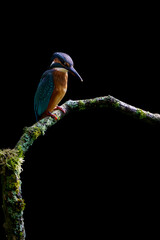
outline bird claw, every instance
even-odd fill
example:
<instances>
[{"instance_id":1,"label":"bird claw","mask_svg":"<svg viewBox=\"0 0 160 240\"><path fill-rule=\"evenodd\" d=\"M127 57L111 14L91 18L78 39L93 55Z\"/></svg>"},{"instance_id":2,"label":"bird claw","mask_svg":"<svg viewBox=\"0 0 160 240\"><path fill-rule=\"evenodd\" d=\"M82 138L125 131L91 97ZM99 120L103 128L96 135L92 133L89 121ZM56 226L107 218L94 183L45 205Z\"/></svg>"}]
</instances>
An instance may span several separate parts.
<instances>
[{"instance_id":1,"label":"bird claw","mask_svg":"<svg viewBox=\"0 0 160 240\"><path fill-rule=\"evenodd\" d=\"M56 120L58 120L57 116L54 114L52 114L49 110L47 113L47 116L50 116ZM62 107L58 106L57 106L53 109L55 110L59 110L63 112L63 113L67 113L66 112Z\"/></svg>"},{"instance_id":2,"label":"bird claw","mask_svg":"<svg viewBox=\"0 0 160 240\"><path fill-rule=\"evenodd\" d=\"M57 106L53 109L55 110L59 110L63 112L63 113L67 113L66 112L62 107L58 106Z\"/></svg>"},{"instance_id":3,"label":"bird claw","mask_svg":"<svg viewBox=\"0 0 160 240\"><path fill-rule=\"evenodd\" d=\"M56 120L58 120L57 116L54 114L52 114L49 110L47 113L47 116L50 116Z\"/></svg>"}]
</instances>

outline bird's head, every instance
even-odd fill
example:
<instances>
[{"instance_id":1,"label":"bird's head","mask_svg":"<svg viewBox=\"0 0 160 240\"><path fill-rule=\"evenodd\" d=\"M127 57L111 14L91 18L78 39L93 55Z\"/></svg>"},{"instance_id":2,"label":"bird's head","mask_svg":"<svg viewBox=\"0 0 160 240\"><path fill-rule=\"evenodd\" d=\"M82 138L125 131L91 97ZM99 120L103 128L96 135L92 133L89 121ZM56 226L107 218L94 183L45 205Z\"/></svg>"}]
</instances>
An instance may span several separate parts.
<instances>
[{"instance_id":1,"label":"bird's head","mask_svg":"<svg viewBox=\"0 0 160 240\"><path fill-rule=\"evenodd\" d=\"M52 57L51 59L52 63L51 62L50 68L57 68L62 69L63 72L63 69L70 72L74 75L78 77L82 82L83 80L76 70L75 70L73 61L69 55L65 53L59 52L55 52Z\"/></svg>"}]
</instances>

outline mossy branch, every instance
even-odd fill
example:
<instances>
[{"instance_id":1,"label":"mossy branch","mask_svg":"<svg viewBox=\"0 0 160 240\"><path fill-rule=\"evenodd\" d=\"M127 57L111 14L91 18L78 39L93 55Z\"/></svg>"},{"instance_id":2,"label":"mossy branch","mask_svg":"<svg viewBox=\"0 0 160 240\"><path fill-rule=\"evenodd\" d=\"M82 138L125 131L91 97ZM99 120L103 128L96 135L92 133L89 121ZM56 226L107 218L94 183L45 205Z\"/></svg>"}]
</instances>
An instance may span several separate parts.
<instances>
[{"instance_id":1,"label":"mossy branch","mask_svg":"<svg viewBox=\"0 0 160 240\"><path fill-rule=\"evenodd\" d=\"M149 123L156 124L160 124L160 114L154 114L136 107L132 106L121 101L111 96L104 96L91 99L79 100L69 100L62 105L62 106L65 111L65 113L59 110L54 111L54 113L58 119L56 120L50 117L47 117L39 121L30 127L24 128L24 132L14 149L10 149L0 150L0 170L2 182L2 189L3 207L5 218L5 222L4 226L9 240L25 240L25 233L23 217L23 212L25 205L23 198L22 200L21 187L20 174L22 170L22 165L25 153L29 150L30 147L39 136L44 135L46 131L60 120L65 116L71 112L76 111L80 111L98 108L111 108L117 111L119 111L130 116Z\"/></svg>"},{"instance_id":2,"label":"mossy branch","mask_svg":"<svg viewBox=\"0 0 160 240\"><path fill-rule=\"evenodd\" d=\"M59 110L54 111L54 114L58 117L58 121L50 117L47 117L39 121L32 126L24 129L24 133L20 139L15 147L16 149L20 147L23 151L24 154L38 137L41 135L44 135L47 130L68 114L73 111L80 111L98 108L111 108L115 110L131 116L140 120L143 121L154 124L160 124L160 114L154 114L136 107L132 106L113 97L109 95L108 96L93 98L94 99L76 100L69 100L62 105L63 109L65 109L65 113Z\"/></svg>"},{"instance_id":3,"label":"mossy branch","mask_svg":"<svg viewBox=\"0 0 160 240\"><path fill-rule=\"evenodd\" d=\"M12 240L21 240L25 239L25 231L24 224L23 213L25 206L24 200L22 199L21 186L20 174L22 170L21 166L24 160L23 159L23 152L19 149L20 150L14 149L5 149L4 151L0 150L1 177L2 185L2 194L3 204L2 206L5 218L4 228L5 228L7 239Z\"/></svg>"}]
</instances>

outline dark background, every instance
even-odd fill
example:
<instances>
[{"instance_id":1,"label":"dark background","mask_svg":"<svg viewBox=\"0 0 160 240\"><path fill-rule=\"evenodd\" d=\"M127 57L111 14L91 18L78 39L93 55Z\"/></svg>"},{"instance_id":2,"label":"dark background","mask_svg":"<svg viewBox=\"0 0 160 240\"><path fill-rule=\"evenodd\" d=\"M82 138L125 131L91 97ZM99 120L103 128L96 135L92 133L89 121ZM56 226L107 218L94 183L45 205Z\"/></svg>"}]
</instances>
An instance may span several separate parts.
<instances>
[{"instance_id":1,"label":"dark background","mask_svg":"<svg viewBox=\"0 0 160 240\"><path fill-rule=\"evenodd\" d=\"M67 237L76 239L80 236L96 236L99 240L102 235L122 236L153 235L157 230L156 216L159 215L159 199L158 194L159 184L159 127L150 125L107 109L98 110L71 114L59 122L42 137L37 140L25 156L24 170L21 175L22 181L23 197L26 203L26 208L24 214L27 239L47 239ZM159 34L158 17L155 6L147 5L128 5L116 4L111 5L94 3L90 5L73 3L47 5L29 6L5 6L1 26L1 74L0 95L1 111L0 148L13 148L23 132L24 126L30 126L35 123L33 104L34 95L42 73L48 68L52 54L56 51L66 52L73 58L76 69L85 81L83 83L69 74L69 84L67 93L62 103L69 99L79 99L110 95L137 107L153 112L159 112ZM4 239L4 230L0 228L0 239ZM4 221L1 209L0 211L0 225Z\"/></svg>"}]
</instances>

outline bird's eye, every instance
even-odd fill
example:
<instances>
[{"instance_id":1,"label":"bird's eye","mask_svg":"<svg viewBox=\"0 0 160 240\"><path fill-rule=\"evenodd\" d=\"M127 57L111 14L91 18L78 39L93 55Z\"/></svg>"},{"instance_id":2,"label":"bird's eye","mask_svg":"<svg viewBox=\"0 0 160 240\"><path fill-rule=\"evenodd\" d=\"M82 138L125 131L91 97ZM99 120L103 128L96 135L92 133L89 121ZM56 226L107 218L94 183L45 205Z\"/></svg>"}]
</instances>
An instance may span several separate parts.
<instances>
[{"instance_id":1,"label":"bird's eye","mask_svg":"<svg viewBox=\"0 0 160 240\"><path fill-rule=\"evenodd\" d=\"M65 62L63 64L68 67L70 66L69 63Z\"/></svg>"}]
</instances>

